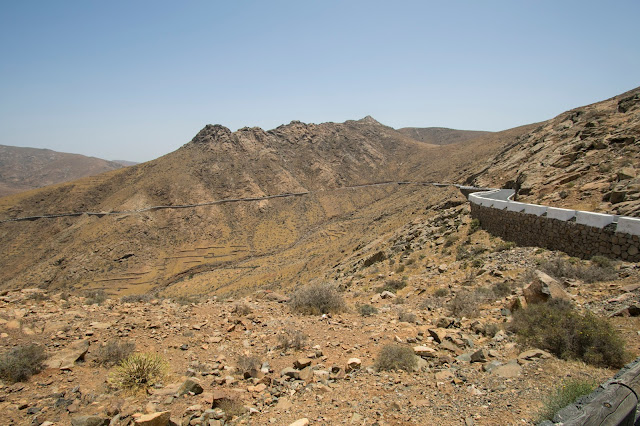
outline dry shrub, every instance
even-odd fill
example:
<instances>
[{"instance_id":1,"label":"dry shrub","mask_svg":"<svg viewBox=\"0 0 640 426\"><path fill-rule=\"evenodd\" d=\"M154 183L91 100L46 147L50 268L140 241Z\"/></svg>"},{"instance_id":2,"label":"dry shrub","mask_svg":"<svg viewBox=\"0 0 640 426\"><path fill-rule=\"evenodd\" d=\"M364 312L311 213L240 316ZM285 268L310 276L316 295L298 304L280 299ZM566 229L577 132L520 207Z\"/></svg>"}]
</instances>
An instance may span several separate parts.
<instances>
[{"instance_id":1,"label":"dry shrub","mask_svg":"<svg viewBox=\"0 0 640 426\"><path fill-rule=\"evenodd\" d=\"M150 302L153 298L153 296L149 294L139 294L135 295L129 295L121 297L121 302L126 303L145 303Z\"/></svg>"},{"instance_id":2,"label":"dry shrub","mask_svg":"<svg viewBox=\"0 0 640 426\"><path fill-rule=\"evenodd\" d=\"M290 349L299 350L303 349L307 345L308 336L298 330L292 329L287 329L283 333L278 335L278 347L284 350Z\"/></svg>"},{"instance_id":3,"label":"dry shrub","mask_svg":"<svg viewBox=\"0 0 640 426\"><path fill-rule=\"evenodd\" d=\"M135 349L135 344L131 342L119 342L114 339L99 348L96 361L100 364L110 366L118 364L131 355Z\"/></svg>"},{"instance_id":4,"label":"dry shrub","mask_svg":"<svg viewBox=\"0 0 640 426\"><path fill-rule=\"evenodd\" d=\"M256 356L250 355L240 355L237 359L236 364L239 371L243 373L245 372L249 372L252 370L259 370L262 365L261 359Z\"/></svg>"},{"instance_id":5,"label":"dry shrub","mask_svg":"<svg viewBox=\"0 0 640 426\"><path fill-rule=\"evenodd\" d=\"M556 278L563 278L578 279L586 283L591 283L616 279L617 275L615 270L611 261L607 262L608 259L599 256L593 258L591 264L586 264L581 260L573 258L567 259L560 257L555 258L541 262L540 269L552 276Z\"/></svg>"},{"instance_id":6,"label":"dry shrub","mask_svg":"<svg viewBox=\"0 0 640 426\"><path fill-rule=\"evenodd\" d=\"M417 316L413 313L404 311L400 311L398 317L400 322L416 323L417 321Z\"/></svg>"},{"instance_id":7,"label":"dry shrub","mask_svg":"<svg viewBox=\"0 0 640 426\"><path fill-rule=\"evenodd\" d=\"M134 353L121 362L109 376L108 383L117 388L133 392L151 387L160 382L165 378L168 370L168 364L159 354L145 353Z\"/></svg>"},{"instance_id":8,"label":"dry shrub","mask_svg":"<svg viewBox=\"0 0 640 426\"><path fill-rule=\"evenodd\" d=\"M344 311L346 307L342 296L338 291L335 285L328 283L322 283L320 284L314 284L303 287L294 292L289 303L293 311L303 314L313 315L340 312Z\"/></svg>"},{"instance_id":9,"label":"dry shrub","mask_svg":"<svg viewBox=\"0 0 640 426\"><path fill-rule=\"evenodd\" d=\"M388 344L381 349L375 362L375 368L379 371L403 370L411 372L417 368L417 360L413 350L411 347L394 344Z\"/></svg>"},{"instance_id":10,"label":"dry shrub","mask_svg":"<svg viewBox=\"0 0 640 426\"><path fill-rule=\"evenodd\" d=\"M606 319L599 318L590 312L581 313L575 310L572 305L564 301L550 301L550 302L531 305L524 309L515 312L509 328L516 333L524 344L546 350L563 359L578 359L592 365L619 368L625 364L627 356L622 338Z\"/></svg>"},{"instance_id":11,"label":"dry shrub","mask_svg":"<svg viewBox=\"0 0 640 426\"><path fill-rule=\"evenodd\" d=\"M436 289L434 293L434 296L439 297L444 297L448 295L449 293L449 289L446 287L441 287L437 289Z\"/></svg>"},{"instance_id":12,"label":"dry shrub","mask_svg":"<svg viewBox=\"0 0 640 426\"><path fill-rule=\"evenodd\" d=\"M107 296L104 290L99 289L95 290L91 290L85 293L85 304L90 305L97 304L99 305L103 303L107 298Z\"/></svg>"},{"instance_id":13,"label":"dry shrub","mask_svg":"<svg viewBox=\"0 0 640 426\"><path fill-rule=\"evenodd\" d=\"M239 304L235 304L232 310L233 313L235 313L240 316L245 316L251 313L252 309L248 304L244 303L237 303Z\"/></svg>"},{"instance_id":14,"label":"dry shrub","mask_svg":"<svg viewBox=\"0 0 640 426\"><path fill-rule=\"evenodd\" d=\"M404 288L405 286L406 288L406 281L402 280L401 280L389 279L391 280L387 280L383 286L376 288L376 292L381 293L384 291L389 291L395 293L399 290Z\"/></svg>"},{"instance_id":15,"label":"dry shrub","mask_svg":"<svg viewBox=\"0 0 640 426\"><path fill-rule=\"evenodd\" d=\"M358 312L359 312L361 316L365 317L374 315L378 313L378 309L375 307L369 304L365 304L363 305L359 305L358 308Z\"/></svg>"},{"instance_id":16,"label":"dry shrub","mask_svg":"<svg viewBox=\"0 0 640 426\"><path fill-rule=\"evenodd\" d=\"M34 344L30 344L16 347L4 353L0 357L0 378L10 383L26 381L34 374L39 373L43 368L43 362L46 358L44 347Z\"/></svg>"},{"instance_id":17,"label":"dry shrub","mask_svg":"<svg viewBox=\"0 0 640 426\"><path fill-rule=\"evenodd\" d=\"M478 291L472 291L464 290L458 292L451 300L448 305L448 307L452 314L457 317L475 318L478 314L480 304L485 302L486 296Z\"/></svg>"}]
</instances>

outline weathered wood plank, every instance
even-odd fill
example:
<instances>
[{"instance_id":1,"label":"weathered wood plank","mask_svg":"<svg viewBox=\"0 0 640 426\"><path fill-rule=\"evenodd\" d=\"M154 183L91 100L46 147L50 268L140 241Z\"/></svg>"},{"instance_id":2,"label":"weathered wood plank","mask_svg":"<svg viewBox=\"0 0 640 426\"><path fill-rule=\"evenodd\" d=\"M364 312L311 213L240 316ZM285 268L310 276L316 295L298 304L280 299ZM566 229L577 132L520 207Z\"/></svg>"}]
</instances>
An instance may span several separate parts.
<instances>
[{"instance_id":1,"label":"weathered wood plank","mask_svg":"<svg viewBox=\"0 0 640 426\"><path fill-rule=\"evenodd\" d=\"M554 421L567 425L576 426L580 425L595 426L633 426L634 424L640 391L640 358L624 368L613 378L602 385L587 398L584 404L573 404L563 409L554 417Z\"/></svg>"}]
</instances>

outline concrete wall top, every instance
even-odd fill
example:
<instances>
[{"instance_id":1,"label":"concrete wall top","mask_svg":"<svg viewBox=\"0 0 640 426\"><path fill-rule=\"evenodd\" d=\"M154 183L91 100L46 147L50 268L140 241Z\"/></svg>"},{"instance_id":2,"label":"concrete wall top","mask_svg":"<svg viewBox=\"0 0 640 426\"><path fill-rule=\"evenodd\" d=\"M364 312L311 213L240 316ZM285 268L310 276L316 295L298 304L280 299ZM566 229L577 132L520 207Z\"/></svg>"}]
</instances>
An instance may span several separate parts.
<instances>
[{"instance_id":1,"label":"concrete wall top","mask_svg":"<svg viewBox=\"0 0 640 426\"><path fill-rule=\"evenodd\" d=\"M547 217L550 218L559 220L563 221L567 221L571 219L576 216L576 210L565 209L561 208L549 207L547 209Z\"/></svg>"},{"instance_id":2,"label":"concrete wall top","mask_svg":"<svg viewBox=\"0 0 640 426\"><path fill-rule=\"evenodd\" d=\"M576 213L576 223L594 227L599 228L603 228L609 224L613 223L614 219L613 215L590 212L578 211Z\"/></svg>"},{"instance_id":3,"label":"concrete wall top","mask_svg":"<svg viewBox=\"0 0 640 426\"><path fill-rule=\"evenodd\" d=\"M619 217L616 232L617 232L640 236L640 218L623 217Z\"/></svg>"}]
</instances>

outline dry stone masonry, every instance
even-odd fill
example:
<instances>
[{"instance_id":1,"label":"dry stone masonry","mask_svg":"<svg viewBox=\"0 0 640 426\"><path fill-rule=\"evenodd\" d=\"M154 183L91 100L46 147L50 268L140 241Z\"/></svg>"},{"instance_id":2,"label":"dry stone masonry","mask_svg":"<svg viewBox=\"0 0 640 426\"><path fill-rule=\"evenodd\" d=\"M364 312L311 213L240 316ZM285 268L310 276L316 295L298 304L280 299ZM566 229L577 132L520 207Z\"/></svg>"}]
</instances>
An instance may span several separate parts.
<instances>
[{"instance_id":1,"label":"dry stone masonry","mask_svg":"<svg viewBox=\"0 0 640 426\"><path fill-rule=\"evenodd\" d=\"M496 197L499 191L476 192L469 195L472 217L478 219L483 229L504 239L523 246L538 246L563 251L569 255L585 259L598 255L633 262L640 262L640 219L556 208L510 201L507 197Z\"/></svg>"}]
</instances>

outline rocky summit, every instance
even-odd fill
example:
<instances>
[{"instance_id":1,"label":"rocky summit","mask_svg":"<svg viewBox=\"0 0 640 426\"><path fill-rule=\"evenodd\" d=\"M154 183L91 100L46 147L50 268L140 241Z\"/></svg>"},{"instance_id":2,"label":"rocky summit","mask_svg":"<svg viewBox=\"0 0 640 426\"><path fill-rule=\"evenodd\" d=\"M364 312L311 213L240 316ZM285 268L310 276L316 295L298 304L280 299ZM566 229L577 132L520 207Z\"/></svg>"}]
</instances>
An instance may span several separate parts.
<instances>
[{"instance_id":1,"label":"rocky summit","mask_svg":"<svg viewBox=\"0 0 640 426\"><path fill-rule=\"evenodd\" d=\"M0 198L0 407L4 424L23 425L287 425L532 424L542 420L551 395L573 383L598 385L640 354L640 271L635 263L601 257L579 259L539 247L521 247L488 233L471 215L468 200L455 186L431 186L432 182L515 188L520 201L638 216L635 194L640 111L639 88L599 103L574 109L548 121L494 133L420 129L394 130L370 117L343 123L308 124L295 121L272 130L244 128L234 132L220 125L207 125L179 150L147 163Z\"/></svg>"}]
</instances>

